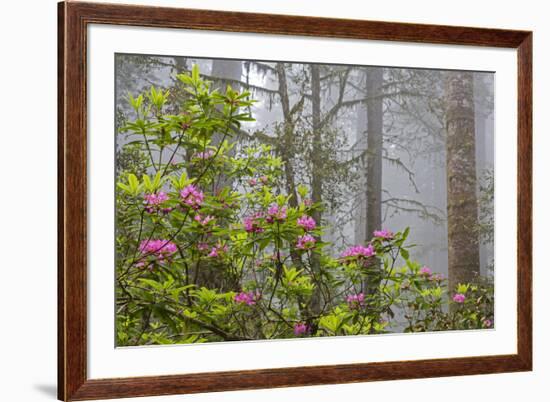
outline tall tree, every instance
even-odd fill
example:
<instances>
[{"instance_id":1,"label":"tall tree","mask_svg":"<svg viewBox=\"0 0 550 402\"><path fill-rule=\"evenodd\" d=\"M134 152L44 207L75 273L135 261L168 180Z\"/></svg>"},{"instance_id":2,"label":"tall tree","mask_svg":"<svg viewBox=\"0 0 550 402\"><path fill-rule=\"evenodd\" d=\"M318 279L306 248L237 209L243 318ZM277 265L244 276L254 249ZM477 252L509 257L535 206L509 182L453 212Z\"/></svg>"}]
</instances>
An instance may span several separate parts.
<instances>
[{"instance_id":1,"label":"tall tree","mask_svg":"<svg viewBox=\"0 0 550 402\"><path fill-rule=\"evenodd\" d=\"M284 163L284 168L286 183L286 189L288 194L292 196L289 201L291 206L296 207L298 204L298 200L295 182L295 174L292 159L293 140L295 127L294 114L298 109L302 109L300 105L296 108L291 109L288 88L287 78L284 63L277 63L276 67L278 86L278 94L281 102L281 106L283 115L282 140L277 143L277 152L281 157Z\"/></svg>"},{"instance_id":2,"label":"tall tree","mask_svg":"<svg viewBox=\"0 0 550 402\"><path fill-rule=\"evenodd\" d=\"M311 64L310 70L311 76L311 92L312 114L312 126L313 132L311 154L311 165L312 179L311 186L312 202L321 204L323 196L323 182L322 177L323 165L321 123L321 85L320 68L318 64ZM320 294L317 290L313 295L312 300L312 310L319 313L320 307ZM313 253L312 264L312 268L315 276L319 276L320 264L319 257ZM322 213L320 209L316 209L312 215L315 221L322 225Z\"/></svg>"},{"instance_id":3,"label":"tall tree","mask_svg":"<svg viewBox=\"0 0 550 402\"><path fill-rule=\"evenodd\" d=\"M452 289L459 283L473 282L480 273L478 224L475 135L475 113L473 87L473 74L469 72L454 71L445 73L445 109L446 133L447 206L448 224L448 257L449 285Z\"/></svg>"},{"instance_id":4,"label":"tall tree","mask_svg":"<svg viewBox=\"0 0 550 402\"><path fill-rule=\"evenodd\" d=\"M383 68L377 67L367 68L366 76L367 102L367 159L366 182L367 186L366 203L366 239L370 239L374 231L381 229L382 219L382 208L381 204L382 190L382 161L383 139L383 96L382 92L383 80Z\"/></svg>"}]
</instances>

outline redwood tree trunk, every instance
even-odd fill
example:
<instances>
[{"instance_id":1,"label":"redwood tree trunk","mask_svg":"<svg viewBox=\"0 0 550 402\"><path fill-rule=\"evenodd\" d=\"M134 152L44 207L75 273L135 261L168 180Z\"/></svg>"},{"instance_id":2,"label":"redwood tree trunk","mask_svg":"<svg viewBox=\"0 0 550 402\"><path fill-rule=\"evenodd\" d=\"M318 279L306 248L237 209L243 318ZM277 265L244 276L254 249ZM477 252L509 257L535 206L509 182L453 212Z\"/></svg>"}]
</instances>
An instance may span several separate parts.
<instances>
[{"instance_id":1,"label":"redwood tree trunk","mask_svg":"<svg viewBox=\"0 0 550 402\"><path fill-rule=\"evenodd\" d=\"M367 158L366 215L366 231L365 238L367 242L372 236L374 231L381 229L382 219L381 197L382 193L382 159L383 137L383 100L381 89L383 82L383 68L368 68L366 80L367 94L368 99L367 104Z\"/></svg>"},{"instance_id":2,"label":"redwood tree trunk","mask_svg":"<svg viewBox=\"0 0 550 402\"><path fill-rule=\"evenodd\" d=\"M469 72L447 72L445 78L446 132L447 130L446 147L448 238L448 266L450 291L454 290L457 284L471 282L476 279L480 272L479 255L478 219L475 140L475 121L473 87L473 74Z\"/></svg>"},{"instance_id":3,"label":"redwood tree trunk","mask_svg":"<svg viewBox=\"0 0 550 402\"><path fill-rule=\"evenodd\" d=\"M297 207L298 203L298 199L294 177L295 175L292 160L292 156L294 129L294 122L293 122L290 110L290 103L288 91L287 81L284 63L277 63L276 68L278 79L278 91L282 108L284 121L282 141L278 142L277 146L277 150L283 161L287 192L291 197L288 204L292 207Z\"/></svg>"},{"instance_id":4,"label":"redwood tree trunk","mask_svg":"<svg viewBox=\"0 0 550 402\"><path fill-rule=\"evenodd\" d=\"M321 123L321 99L320 76L319 65L313 63L311 66L312 115L313 135L312 154L311 158L312 166L312 176L311 180L312 201L315 203L322 203L323 182L322 177L323 173ZM314 291L311 303L313 312L318 313L321 309L321 294L320 283L318 283ZM312 269L315 276L319 282L320 266L319 256L314 252L312 255ZM322 214L321 210L317 209L311 214L318 225L322 225ZM317 235L317 241L322 240Z\"/></svg>"}]
</instances>

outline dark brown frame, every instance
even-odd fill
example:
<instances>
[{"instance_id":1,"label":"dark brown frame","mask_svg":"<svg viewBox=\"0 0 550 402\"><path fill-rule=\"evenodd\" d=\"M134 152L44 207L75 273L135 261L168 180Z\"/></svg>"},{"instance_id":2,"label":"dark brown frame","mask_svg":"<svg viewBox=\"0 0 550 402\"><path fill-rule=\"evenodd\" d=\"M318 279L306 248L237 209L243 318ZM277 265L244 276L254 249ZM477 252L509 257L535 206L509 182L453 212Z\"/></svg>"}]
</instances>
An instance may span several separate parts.
<instances>
[{"instance_id":1,"label":"dark brown frame","mask_svg":"<svg viewBox=\"0 0 550 402\"><path fill-rule=\"evenodd\" d=\"M296 386L509 372L532 371L532 32L475 28L260 14L88 3L62 2L58 4L58 399L63 400L82 400ZM118 25L209 30L429 43L484 46L517 49L518 73L518 226L517 241L518 341L516 354L475 357L287 368L93 380L87 379L87 136L87 100L86 96L87 68L87 26L92 23Z\"/></svg>"}]
</instances>

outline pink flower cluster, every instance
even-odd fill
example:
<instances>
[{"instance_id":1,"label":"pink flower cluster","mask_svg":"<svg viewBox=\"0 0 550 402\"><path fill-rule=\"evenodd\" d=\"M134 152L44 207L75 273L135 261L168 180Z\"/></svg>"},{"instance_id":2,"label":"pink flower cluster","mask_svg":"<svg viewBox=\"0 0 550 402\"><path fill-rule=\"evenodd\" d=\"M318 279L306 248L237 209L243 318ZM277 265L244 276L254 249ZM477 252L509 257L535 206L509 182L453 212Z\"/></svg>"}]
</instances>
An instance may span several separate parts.
<instances>
[{"instance_id":1,"label":"pink flower cluster","mask_svg":"<svg viewBox=\"0 0 550 402\"><path fill-rule=\"evenodd\" d=\"M348 248L342 253L341 257L345 259L364 258L366 259L375 255L375 251L373 246L370 243L367 247L360 245L353 246Z\"/></svg>"},{"instance_id":2,"label":"pink flower cluster","mask_svg":"<svg viewBox=\"0 0 550 402\"><path fill-rule=\"evenodd\" d=\"M430 268L426 266L423 266L420 270L420 275L425 276L430 276L432 272Z\"/></svg>"},{"instance_id":3,"label":"pink flower cluster","mask_svg":"<svg viewBox=\"0 0 550 402\"><path fill-rule=\"evenodd\" d=\"M197 246L198 250L202 252L204 252L210 248L210 246L205 242L199 242Z\"/></svg>"},{"instance_id":4,"label":"pink flower cluster","mask_svg":"<svg viewBox=\"0 0 550 402\"><path fill-rule=\"evenodd\" d=\"M246 232L251 233L261 233L265 230L260 225L260 220L263 216L263 212L256 212L251 216L245 217L243 221L243 224Z\"/></svg>"},{"instance_id":5,"label":"pink flower cluster","mask_svg":"<svg viewBox=\"0 0 550 402\"><path fill-rule=\"evenodd\" d=\"M315 229L316 227L316 222L312 217L305 215L301 216L303 217L298 218L297 223L297 225L301 227L306 231L311 231Z\"/></svg>"},{"instance_id":6,"label":"pink flower cluster","mask_svg":"<svg viewBox=\"0 0 550 402\"><path fill-rule=\"evenodd\" d=\"M268 223L272 223L276 221L282 222L283 221L287 218L287 208L284 206L280 207L276 204L272 204L268 209L267 212L268 216L267 216L266 220Z\"/></svg>"},{"instance_id":7,"label":"pink flower cluster","mask_svg":"<svg viewBox=\"0 0 550 402\"><path fill-rule=\"evenodd\" d=\"M191 184L187 186L180 191L180 195L185 205L186 205L194 209L199 209L201 205L204 200L204 193L197 188L196 186Z\"/></svg>"},{"instance_id":8,"label":"pink flower cluster","mask_svg":"<svg viewBox=\"0 0 550 402\"><path fill-rule=\"evenodd\" d=\"M375 230L373 233L374 237L380 238L386 240L388 240L393 239L394 235L391 231L387 230Z\"/></svg>"},{"instance_id":9,"label":"pink flower cluster","mask_svg":"<svg viewBox=\"0 0 550 402\"><path fill-rule=\"evenodd\" d=\"M212 158L215 154L215 152L214 151L210 149L203 152L198 152L193 155L193 158L198 159L204 160Z\"/></svg>"},{"instance_id":10,"label":"pink flower cluster","mask_svg":"<svg viewBox=\"0 0 550 402\"><path fill-rule=\"evenodd\" d=\"M139 250L142 254L147 255L153 255L158 258L158 262L162 263L169 259L177 250L177 246L172 242L167 240L159 239L153 240L142 240L139 246Z\"/></svg>"},{"instance_id":11,"label":"pink flower cluster","mask_svg":"<svg viewBox=\"0 0 550 402\"><path fill-rule=\"evenodd\" d=\"M310 329L308 325L304 323L298 323L296 324L295 324L293 329L295 337L296 336L300 336L304 335L309 332Z\"/></svg>"},{"instance_id":12,"label":"pink flower cluster","mask_svg":"<svg viewBox=\"0 0 550 402\"><path fill-rule=\"evenodd\" d=\"M440 273L436 273L432 275L431 275L429 279L432 281L434 281L439 282L444 280L444 275Z\"/></svg>"},{"instance_id":13,"label":"pink flower cluster","mask_svg":"<svg viewBox=\"0 0 550 402\"><path fill-rule=\"evenodd\" d=\"M262 295L258 292L255 293L251 291L247 292L241 292L235 295L233 300L237 303L249 305L255 305Z\"/></svg>"},{"instance_id":14,"label":"pink flower cluster","mask_svg":"<svg viewBox=\"0 0 550 402\"><path fill-rule=\"evenodd\" d=\"M254 178L252 178L248 180L248 184L251 186L255 186L260 182L265 185L268 181L268 177L266 176L262 176L258 179Z\"/></svg>"},{"instance_id":15,"label":"pink flower cluster","mask_svg":"<svg viewBox=\"0 0 550 402\"><path fill-rule=\"evenodd\" d=\"M220 257L221 254L224 254L228 252L228 246L225 244L221 245L220 243L212 247L208 255L208 257L215 258Z\"/></svg>"},{"instance_id":16,"label":"pink flower cluster","mask_svg":"<svg viewBox=\"0 0 550 402\"><path fill-rule=\"evenodd\" d=\"M144 196L145 202L149 205L153 206L157 206L168 200L168 197L166 193L161 191L162 192L146 194Z\"/></svg>"},{"instance_id":17,"label":"pink flower cluster","mask_svg":"<svg viewBox=\"0 0 550 402\"><path fill-rule=\"evenodd\" d=\"M161 191L157 193L148 193L144 195L144 199L145 209L148 213L153 213L158 210L160 205L164 202L168 200L168 195L164 192ZM171 212L171 208L161 208L160 210L165 213Z\"/></svg>"},{"instance_id":18,"label":"pink flower cluster","mask_svg":"<svg viewBox=\"0 0 550 402\"><path fill-rule=\"evenodd\" d=\"M346 297L346 301L350 309L357 309L364 306L364 301L365 297L363 293L359 293L357 294L353 294L349 295Z\"/></svg>"},{"instance_id":19,"label":"pink flower cluster","mask_svg":"<svg viewBox=\"0 0 550 402\"><path fill-rule=\"evenodd\" d=\"M453 296L453 301L460 304L464 302L466 298L464 294L458 293Z\"/></svg>"},{"instance_id":20,"label":"pink flower cluster","mask_svg":"<svg viewBox=\"0 0 550 402\"><path fill-rule=\"evenodd\" d=\"M314 237L308 234L306 234L302 236L299 236L297 241L296 248L298 249L307 250L311 249L315 246L316 240Z\"/></svg>"},{"instance_id":21,"label":"pink flower cluster","mask_svg":"<svg viewBox=\"0 0 550 402\"><path fill-rule=\"evenodd\" d=\"M202 226L206 226L207 224L215 219L213 216L209 215L203 218L200 214L196 214L198 215L195 215L194 220Z\"/></svg>"}]
</instances>

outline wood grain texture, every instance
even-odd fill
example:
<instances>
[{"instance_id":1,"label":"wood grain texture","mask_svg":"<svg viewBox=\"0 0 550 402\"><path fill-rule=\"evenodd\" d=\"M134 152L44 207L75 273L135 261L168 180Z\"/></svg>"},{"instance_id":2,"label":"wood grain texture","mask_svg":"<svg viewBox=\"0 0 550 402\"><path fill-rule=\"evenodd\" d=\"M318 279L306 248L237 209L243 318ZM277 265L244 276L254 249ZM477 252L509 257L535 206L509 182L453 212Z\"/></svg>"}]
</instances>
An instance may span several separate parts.
<instances>
[{"instance_id":1,"label":"wood grain texture","mask_svg":"<svg viewBox=\"0 0 550 402\"><path fill-rule=\"evenodd\" d=\"M362 382L401 379L415 379L422 378L526 371L528 369L517 355L480 357L449 359L438 359L415 361L305 367L261 370L254 370L184 375L124 378L119 379L89 380L73 396L73 400L101 399L158 395L181 394L267 388Z\"/></svg>"},{"instance_id":2,"label":"wood grain texture","mask_svg":"<svg viewBox=\"0 0 550 402\"><path fill-rule=\"evenodd\" d=\"M504 47L518 47L528 32L523 31L405 23L309 17L191 9L165 8L161 7L88 3L69 3L72 8L77 8L81 17L89 22L122 25L133 25L153 27L195 29L235 32L247 32L286 35L319 36L326 37L431 43Z\"/></svg>"},{"instance_id":3,"label":"wood grain texture","mask_svg":"<svg viewBox=\"0 0 550 402\"><path fill-rule=\"evenodd\" d=\"M58 243L57 247L58 265L57 298L58 296L57 323L57 348L58 352L57 373L57 395L59 399L63 399L64 395L64 378L65 344L64 327L65 319L64 314L65 310L64 299L65 301L64 282L64 253L65 249L64 244L64 170L64 154L65 150L64 131L64 121L65 111L63 99L65 98L64 93L65 33L64 25L65 21L63 4L58 4L58 53L57 57L58 71L58 112L57 116L58 132L58 181L58 209L58 228L57 237Z\"/></svg>"},{"instance_id":4,"label":"wood grain texture","mask_svg":"<svg viewBox=\"0 0 550 402\"><path fill-rule=\"evenodd\" d=\"M520 31L306 17L87 3L69 2L58 4L58 284L58 397L62 400L77 400L143 396L341 383L524 371L532 369L532 72L532 32ZM86 51L87 27L90 23L120 25L327 37L512 48L518 51L518 254L518 343L517 354L510 355L288 368L162 376L92 380L87 379L87 152Z\"/></svg>"},{"instance_id":5,"label":"wood grain texture","mask_svg":"<svg viewBox=\"0 0 550 402\"><path fill-rule=\"evenodd\" d=\"M518 185L517 206L518 221L517 246L518 282L517 286L518 296L518 354L532 371L532 244L532 39L532 33L529 33L518 48L518 172L517 181Z\"/></svg>"},{"instance_id":6,"label":"wood grain texture","mask_svg":"<svg viewBox=\"0 0 550 402\"><path fill-rule=\"evenodd\" d=\"M87 379L87 302L87 216L86 211L87 197L86 102L86 27L80 16L79 10L70 3L60 3L60 14L64 22L62 41L64 61L59 66L63 91L59 107L62 111L62 124L59 128L59 136L63 150L58 155L62 180L59 185L60 197L59 246L63 248L60 254L59 274L64 279L60 285L62 297L59 303L63 316L63 321L60 329L64 349L59 350L63 383L58 385L60 396L68 400L81 386Z\"/></svg>"}]
</instances>

